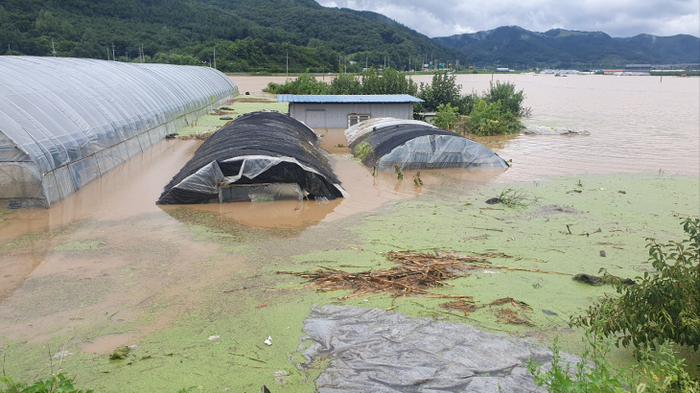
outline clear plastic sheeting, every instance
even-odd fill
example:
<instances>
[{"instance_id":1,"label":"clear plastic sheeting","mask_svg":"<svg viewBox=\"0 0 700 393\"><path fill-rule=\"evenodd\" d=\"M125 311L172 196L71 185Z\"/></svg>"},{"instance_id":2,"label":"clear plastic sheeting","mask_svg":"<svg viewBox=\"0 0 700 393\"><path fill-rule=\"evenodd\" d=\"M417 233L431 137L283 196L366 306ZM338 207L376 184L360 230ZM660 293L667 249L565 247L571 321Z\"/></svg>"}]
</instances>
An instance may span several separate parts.
<instances>
[{"instance_id":1,"label":"clear plastic sheeting","mask_svg":"<svg viewBox=\"0 0 700 393\"><path fill-rule=\"evenodd\" d=\"M395 119L391 120L385 119L377 124L372 119L359 124L357 130L349 129L345 132L354 155L358 153L358 148L364 154L363 163L368 167L372 167L378 170L393 170L397 165L401 170L424 169L461 168L508 168L508 163L494 152L480 144L455 133L443 130L419 121Z\"/></svg>"},{"instance_id":2,"label":"clear plastic sheeting","mask_svg":"<svg viewBox=\"0 0 700 393\"><path fill-rule=\"evenodd\" d=\"M490 333L464 323L441 321L431 318L413 318L401 313L361 307L325 305L313 307L310 315L305 319L303 340L310 340L314 343L303 353L305 363L297 365L301 368L309 367L316 359L329 358L330 362L315 381L317 392L323 393L352 392L377 392L388 393L411 392L463 392L486 393L506 392L517 393L546 392L546 388L538 388L533 381L533 377L527 370L528 361L532 359L549 367L553 352L533 340L500 333ZM579 358L562 352L563 361L575 365Z\"/></svg>"},{"instance_id":3,"label":"clear plastic sheeting","mask_svg":"<svg viewBox=\"0 0 700 393\"><path fill-rule=\"evenodd\" d=\"M286 115L276 112L262 111L245 114L215 133L202 144L193 157L170 182L165 188L157 204L193 204L244 201L267 201L281 199L333 199L345 196L345 192L334 174L326 157L318 145L318 137L312 130L302 123Z\"/></svg>"},{"instance_id":4,"label":"clear plastic sheeting","mask_svg":"<svg viewBox=\"0 0 700 393\"><path fill-rule=\"evenodd\" d=\"M10 200L13 205L47 207L71 194L115 167L190 123L206 112L228 101L238 94L238 89L227 76L211 68L157 64L140 64L88 59L20 56L0 56L0 200Z\"/></svg>"},{"instance_id":5,"label":"clear plastic sheeting","mask_svg":"<svg viewBox=\"0 0 700 393\"><path fill-rule=\"evenodd\" d=\"M409 120L383 117L385 118L374 118L356 124L348 128L344 133L349 145L351 144L358 138L369 132L381 129L381 128L399 125L425 125L437 128L437 127L422 121L416 120Z\"/></svg>"}]
</instances>

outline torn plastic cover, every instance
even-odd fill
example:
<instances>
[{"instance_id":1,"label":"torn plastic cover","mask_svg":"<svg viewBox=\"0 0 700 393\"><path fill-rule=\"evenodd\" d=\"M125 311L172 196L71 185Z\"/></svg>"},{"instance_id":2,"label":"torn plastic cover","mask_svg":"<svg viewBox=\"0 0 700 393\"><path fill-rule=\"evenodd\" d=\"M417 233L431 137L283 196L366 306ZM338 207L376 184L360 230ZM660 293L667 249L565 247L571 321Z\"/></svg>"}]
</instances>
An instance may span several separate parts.
<instances>
[{"instance_id":1,"label":"torn plastic cover","mask_svg":"<svg viewBox=\"0 0 700 393\"><path fill-rule=\"evenodd\" d=\"M537 388L527 368L529 359L547 365L551 363L552 351L532 340L500 333L489 333L467 324L437 320L433 318L414 318L401 313L361 307L325 305L313 307L304 324L305 340L312 340L313 344L303 353L306 363L296 365L301 368L308 367L318 357L327 356L331 361L315 381L317 392L328 393L353 391L380 392L546 392L544 388ZM564 362L575 364L580 358L561 352Z\"/></svg>"},{"instance_id":2,"label":"torn plastic cover","mask_svg":"<svg viewBox=\"0 0 700 393\"><path fill-rule=\"evenodd\" d=\"M314 199L325 198L329 200L345 196L345 192L333 173L327 158L317 144L318 138L312 130L302 123L286 115L276 112L263 111L249 113L239 117L232 123L216 132L203 143L192 158L171 181L165 188L157 204L192 204L222 202L239 200L245 194L240 190L220 191L235 185L267 184L297 184L303 196ZM274 198L297 198L298 194L286 192L275 193ZM270 187L266 186L266 196L258 198L254 192L249 200L270 200Z\"/></svg>"},{"instance_id":3,"label":"torn plastic cover","mask_svg":"<svg viewBox=\"0 0 700 393\"><path fill-rule=\"evenodd\" d=\"M392 118L374 118L356 124L346 129L344 133L348 142L348 145L352 144L356 139L369 132L381 129L386 127L398 125L422 125L432 127L437 129L437 127L425 122L417 120L412 120Z\"/></svg>"},{"instance_id":4,"label":"torn plastic cover","mask_svg":"<svg viewBox=\"0 0 700 393\"><path fill-rule=\"evenodd\" d=\"M368 167L374 167L379 170L393 170L397 164L401 170L414 169L471 168L508 168L508 163L494 152L479 143L466 138L453 132L442 130L422 122L406 121L374 129L356 137L349 145L354 154L357 147L365 144L369 146L369 152L362 161Z\"/></svg>"}]
</instances>

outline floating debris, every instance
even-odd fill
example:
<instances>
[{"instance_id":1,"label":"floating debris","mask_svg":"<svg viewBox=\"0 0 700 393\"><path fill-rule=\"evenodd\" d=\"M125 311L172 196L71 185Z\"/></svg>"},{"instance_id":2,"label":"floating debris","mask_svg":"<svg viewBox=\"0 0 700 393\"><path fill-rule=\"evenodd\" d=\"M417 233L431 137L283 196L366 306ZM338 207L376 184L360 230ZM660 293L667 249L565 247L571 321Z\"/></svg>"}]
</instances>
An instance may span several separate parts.
<instances>
[{"instance_id":1,"label":"floating debris","mask_svg":"<svg viewBox=\"0 0 700 393\"><path fill-rule=\"evenodd\" d=\"M519 313L511 308L506 308L495 311L496 316L499 322L510 324L518 325L522 325L532 327L536 326L525 317L518 314Z\"/></svg>"},{"instance_id":2,"label":"floating debris","mask_svg":"<svg viewBox=\"0 0 700 393\"><path fill-rule=\"evenodd\" d=\"M120 346L110 354L109 359L112 360L118 360L127 358L130 351L131 351L129 347L125 346Z\"/></svg>"},{"instance_id":3,"label":"floating debris","mask_svg":"<svg viewBox=\"0 0 700 393\"><path fill-rule=\"evenodd\" d=\"M493 265L486 258L513 258L503 253L497 252L466 256L461 254L437 252L429 253L402 252L390 251L385 255L388 260L400 264L387 270L373 270L358 272L349 272L329 267L322 267L318 270L303 272L277 271L278 274L290 274L309 279L320 291L327 291L345 289L351 290L355 293L345 298L360 296L370 293L388 292L396 296L406 296L412 294L429 295L444 298L470 298L463 295L437 295L429 292L428 289L448 285L444 281L466 276L475 271L483 271L483 269L492 269L566 275L570 274L542 270Z\"/></svg>"},{"instance_id":4,"label":"floating debris","mask_svg":"<svg viewBox=\"0 0 700 393\"><path fill-rule=\"evenodd\" d=\"M357 296L369 293L389 292L396 296L403 296L414 294L430 295L428 289L446 285L443 281L465 276L469 270L482 269L491 265L486 257L507 257L503 253L484 254L473 256L464 256L437 252L433 254L392 251L386 254L387 259L400 264L387 270L365 271L355 273L327 267L311 272L295 272L279 271L278 274L291 274L310 279L319 290L325 291L343 289L353 290ZM468 296L448 296L443 297L453 297L464 298Z\"/></svg>"},{"instance_id":5,"label":"floating debris","mask_svg":"<svg viewBox=\"0 0 700 393\"><path fill-rule=\"evenodd\" d=\"M62 359L68 356L73 355L73 353L65 350L57 353L52 357L55 360Z\"/></svg>"}]
</instances>

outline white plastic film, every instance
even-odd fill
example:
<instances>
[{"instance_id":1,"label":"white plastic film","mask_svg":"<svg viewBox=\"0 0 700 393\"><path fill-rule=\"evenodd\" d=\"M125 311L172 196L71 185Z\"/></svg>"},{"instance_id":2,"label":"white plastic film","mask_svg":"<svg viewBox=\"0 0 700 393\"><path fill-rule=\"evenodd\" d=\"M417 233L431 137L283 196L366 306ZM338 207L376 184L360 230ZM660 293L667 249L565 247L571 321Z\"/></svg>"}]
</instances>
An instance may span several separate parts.
<instances>
[{"instance_id":1,"label":"white plastic film","mask_svg":"<svg viewBox=\"0 0 700 393\"><path fill-rule=\"evenodd\" d=\"M227 76L211 68L157 64L139 64L89 59L19 56L0 56L0 165L34 165L41 179L52 179L43 185L46 206L65 197L124 161L150 147L164 136L169 124L179 124L193 115L198 116L216 106L226 102L238 94L238 89ZM47 176L60 168L66 168L59 176ZM25 198L37 198L34 192ZM20 184L15 190L24 188Z\"/></svg>"}]
</instances>

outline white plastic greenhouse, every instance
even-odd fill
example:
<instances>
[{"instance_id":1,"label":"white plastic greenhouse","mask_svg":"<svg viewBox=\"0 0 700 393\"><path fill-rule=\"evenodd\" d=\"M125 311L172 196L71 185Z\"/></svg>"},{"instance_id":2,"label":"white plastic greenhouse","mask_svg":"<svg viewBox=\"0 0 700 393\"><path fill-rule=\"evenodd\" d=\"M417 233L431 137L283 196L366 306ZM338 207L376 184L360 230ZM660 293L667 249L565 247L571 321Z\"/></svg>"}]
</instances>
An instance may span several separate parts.
<instances>
[{"instance_id":1,"label":"white plastic greenhouse","mask_svg":"<svg viewBox=\"0 0 700 393\"><path fill-rule=\"evenodd\" d=\"M13 207L49 206L75 192L112 169L195 120L203 114L235 97L239 89L226 75L211 68L157 64L138 64L88 59L17 56L0 56L0 199Z\"/></svg>"}]
</instances>

